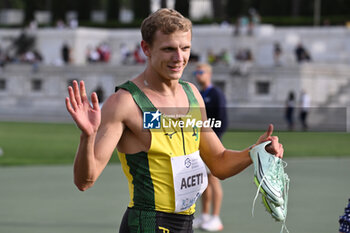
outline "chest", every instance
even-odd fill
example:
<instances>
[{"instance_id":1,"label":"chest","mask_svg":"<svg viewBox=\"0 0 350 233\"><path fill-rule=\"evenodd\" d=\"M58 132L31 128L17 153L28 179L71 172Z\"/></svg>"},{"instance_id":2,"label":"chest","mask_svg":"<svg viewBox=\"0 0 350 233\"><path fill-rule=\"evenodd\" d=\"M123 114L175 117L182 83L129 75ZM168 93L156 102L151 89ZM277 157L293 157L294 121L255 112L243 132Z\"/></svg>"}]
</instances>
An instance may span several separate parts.
<instances>
[{"instance_id":1,"label":"chest","mask_svg":"<svg viewBox=\"0 0 350 233\"><path fill-rule=\"evenodd\" d=\"M154 93L151 91L144 92L148 98L156 108L166 115L183 115L187 113L190 105L186 94L183 90L179 90L175 95L161 95L157 93Z\"/></svg>"}]
</instances>

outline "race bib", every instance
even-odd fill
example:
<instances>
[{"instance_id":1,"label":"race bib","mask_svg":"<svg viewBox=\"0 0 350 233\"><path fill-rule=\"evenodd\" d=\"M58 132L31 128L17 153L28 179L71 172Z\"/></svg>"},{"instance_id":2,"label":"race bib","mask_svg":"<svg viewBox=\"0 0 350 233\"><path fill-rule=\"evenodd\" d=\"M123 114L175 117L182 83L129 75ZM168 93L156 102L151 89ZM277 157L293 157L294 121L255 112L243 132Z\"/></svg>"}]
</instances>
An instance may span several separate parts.
<instances>
[{"instance_id":1,"label":"race bib","mask_svg":"<svg viewBox=\"0 0 350 233\"><path fill-rule=\"evenodd\" d=\"M171 158L175 195L175 212L181 212L186 210L191 207L205 190L208 184L208 179L205 165L200 156L198 150L192 154L181 156Z\"/></svg>"}]
</instances>

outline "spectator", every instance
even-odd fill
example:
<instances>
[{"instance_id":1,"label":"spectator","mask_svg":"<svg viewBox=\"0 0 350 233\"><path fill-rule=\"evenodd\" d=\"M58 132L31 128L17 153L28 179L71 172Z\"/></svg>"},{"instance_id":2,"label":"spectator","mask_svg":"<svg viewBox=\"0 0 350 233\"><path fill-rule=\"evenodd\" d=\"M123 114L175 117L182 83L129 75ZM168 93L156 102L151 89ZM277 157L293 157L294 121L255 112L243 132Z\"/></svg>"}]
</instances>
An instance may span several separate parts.
<instances>
[{"instance_id":1,"label":"spectator","mask_svg":"<svg viewBox=\"0 0 350 233\"><path fill-rule=\"evenodd\" d=\"M73 18L69 20L69 26L71 29L75 29L78 28L79 25L78 20L79 19Z\"/></svg>"},{"instance_id":2,"label":"spectator","mask_svg":"<svg viewBox=\"0 0 350 233\"><path fill-rule=\"evenodd\" d=\"M287 98L285 105L285 117L288 125L288 129L289 131L293 131L294 129L294 117L295 101L295 97L294 92L290 91Z\"/></svg>"},{"instance_id":3,"label":"spectator","mask_svg":"<svg viewBox=\"0 0 350 233\"><path fill-rule=\"evenodd\" d=\"M104 100L105 100L105 96L104 91L101 85L98 85L95 90L94 92L95 92L99 101L99 105L101 109L102 108Z\"/></svg>"},{"instance_id":4,"label":"spectator","mask_svg":"<svg viewBox=\"0 0 350 233\"><path fill-rule=\"evenodd\" d=\"M100 54L97 52L96 48L92 48L91 46L88 46L87 53L87 61L90 63L92 63L100 61Z\"/></svg>"},{"instance_id":5,"label":"spectator","mask_svg":"<svg viewBox=\"0 0 350 233\"><path fill-rule=\"evenodd\" d=\"M261 19L260 15L256 9L254 8L250 8L249 11L250 16L254 25L257 26L260 24Z\"/></svg>"},{"instance_id":6,"label":"spectator","mask_svg":"<svg viewBox=\"0 0 350 233\"><path fill-rule=\"evenodd\" d=\"M281 61L282 49L279 42L275 42L274 45L273 53L274 59L274 64L277 66L281 66Z\"/></svg>"},{"instance_id":7,"label":"spectator","mask_svg":"<svg viewBox=\"0 0 350 233\"><path fill-rule=\"evenodd\" d=\"M298 63L307 62L311 61L311 57L309 53L305 48L302 43L298 43L298 44L295 50L296 59Z\"/></svg>"},{"instance_id":8,"label":"spectator","mask_svg":"<svg viewBox=\"0 0 350 233\"><path fill-rule=\"evenodd\" d=\"M65 42L62 47L61 50L61 55L62 59L65 64L69 64L71 60L70 55L70 48L67 42Z\"/></svg>"},{"instance_id":9,"label":"spectator","mask_svg":"<svg viewBox=\"0 0 350 233\"><path fill-rule=\"evenodd\" d=\"M122 64L127 64L131 61L129 61L131 56L131 53L129 49L126 45L127 44L122 43L120 46L120 51Z\"/></svg>"},{"instance_id":10,"label":"spectator","mask_svg":"<svg viewBox=\"0 0 350 233\"><path fill-rule=\"evenodd\" d=\"M300 102L300 111L299 118L301 122L302 126L302 128L305 132L308 129L307 118L310 106L310 98L308 94L307 94L304 89L301 93Z\"/></svg>"},{"instance_id":11,"label":"spectator","mask_svg":"<svg viewBox=\"0 0 350 233\"><path fill-rule=\"evenodd\" d=\"M143 64L147 61L146 60L145 56L142 50L140 45L138 44L137 44L133 54L134 56L134 60L136 64Z\"/></svg>"},{"instance_id":12,"label":"spectator","mask_svg":"<svg viewBox=\"0 0 350 233\"><path fill-rule=\"evenodd\" d=\"M65 28L65 24L63 20L61 19L60 19L56 21L56 27L57 29L61 29Z\"/></svg>"},{"instance_id":13,"label":"spectator","mask_svg":"<svg viewBox=\"0 0 350 233\"><path fill-rule=\"evenodd\" d=\"M208 63L212 65L216 63L217 62L217 58L216 56L211 49L209 49L207 55L207 57Z\"/></svg>"},{"instance_id":14,"label":"spectator","mask_svg":"<svg viewBox=\"0 0 350 233\"><path fill-rule=\"evenodd\" d=\"M34 56L34 60L32 62L32 70L33 72L37 72L39 69L39 62L40 64L43 60L43 57L39 51L35 49L35 50L32 51L32 52Z\"/></svg>"},{"instance_id":15,"label":"spectator","mask_svg":"<svg viewBox=\"0 0 350 233\"><path fill-rule=\"evenodd\" d=\"M97 51L99 54L100 59L98 59L102 62L109 62L110 58L110 56L111 52L109 47L107 43L102 43L97 47Z\"/></svg>"},{"instance_id":16,"label":"spectator","mask_svg":"<svg viewBox=\"0 0 350 233\"><path fill-rule=\"evenodd\" d=\"M38 29L38 24L36 20L31 20L33 21L30 21L29 25L29 29L30 31L34 31Z\"/></svg>"},{"instance_id":17,"label":"spectator","mask_svg":"<svg viewBox=\"0 0 350 233\"><path fill-rule=\"evenodd\" d=\"M255 26L253 22L253 20L251 17L248 21L247 34L247 36L253 36L254 26Z\"/></svg>"},{"instance_id":18,"label":"spectator","mask_svg":"<svg viewBox=\"0 0 350 233\"><path fill-rule=\"evenodd\" d=\"M236 63L234 64L233 65L233 71L232 69L233 74L239 75L242 76L247 76L249 73L253 64L254 59L251 51L248 47L248 49L239 49L235 56Z\"/></svg>"},{"instance_id":19,"label":"spectator","mask_svg":"<svg viewBox=\"0 0 350 233\"><path fill-rule=\"evenodd\" d=\"M235 36L239 36L240 34L241 29L240 28L240 18L237 18L237 19L234 24L234 28L233 35Z\"/></svg>"},{"instance_id":20,"label":"spectator","mask_svg":"<svg viewBox=\"0 0 350 233\"><path fill-rule=\"evenodd\" d=\"M222 124L221 128L212 128L220 140L227 126L226 100L224 95L221 90L213 86L211 79L212 77L212 67L207 64L198 64L195 73L196 78L201 90L200 92L204 100L208 119L216 119L220 120ZM223 192L221 184L218 178L211 174L208 168L208 186L202 197L202 215L196 218L193 223L193 228L201 228L208 231L218 231L223 229L223 225L220 218L220 212L223 196ZM210 213L210 209L212 206L212 216Z\"/></svg>"},{"instance_id":21,"label":"spectator","mask_svg":"<svg viewBox=\"0 0 350 233\"><path fill-rule=\"evenodd\" d=\"M228 51L227 49L223 49L222 52L221 51L219 58L220 56L220 61L224 64L230 66L232 63L232 59L231 55Z\"/></svg>"},{"instance_id":22,"label":"spectator","mask_svg":"<svg viewBox=\"0 0 350 233\"><path fill-rule=\"evenodd\" d=\"M6 55L3 49L0 47L0 71L5 67L6 63Z\"/></svg>"}]
</instances>

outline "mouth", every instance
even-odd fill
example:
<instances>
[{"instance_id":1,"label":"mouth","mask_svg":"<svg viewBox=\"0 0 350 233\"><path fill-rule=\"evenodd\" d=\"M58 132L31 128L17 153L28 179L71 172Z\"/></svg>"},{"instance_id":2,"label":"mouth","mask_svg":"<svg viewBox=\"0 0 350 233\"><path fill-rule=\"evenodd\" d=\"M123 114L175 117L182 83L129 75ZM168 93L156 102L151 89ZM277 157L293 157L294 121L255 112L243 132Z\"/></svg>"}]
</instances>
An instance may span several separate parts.
<instances>
[{"instance_id":1,"label":"mouth","mask_svg":"<svg viewBox=\"0 0 350 233\"><path fill-rule=\"evenodd\" d=\"M168 68L173 72L178 72L182 71L182 66L175 65L175 66L168 65Z\"/></svg>"}]
</instances>

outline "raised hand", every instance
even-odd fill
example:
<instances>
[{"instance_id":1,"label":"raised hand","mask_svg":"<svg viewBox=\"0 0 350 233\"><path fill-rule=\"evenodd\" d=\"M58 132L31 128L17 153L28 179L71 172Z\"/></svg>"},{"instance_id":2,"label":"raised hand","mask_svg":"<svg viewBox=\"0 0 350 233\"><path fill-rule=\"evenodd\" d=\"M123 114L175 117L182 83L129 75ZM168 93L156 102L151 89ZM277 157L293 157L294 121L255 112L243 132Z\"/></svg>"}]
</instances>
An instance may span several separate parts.
<instances>
[{"instance_id":1,"label":"raised hand","mask_svg":"<svg viewBox=\"0 0 350 233\"><path fill-rule=\"evenodd\" d=\"M266 151L277 156L278 157L282 158L284 152L283 145L279 143L279 140L277 136L272 136L273 130L274 128L272 124L270 124L266 132L259 137L256 144L259 144L265 141L271 141L271 143L270 144L266 146Z\"/></svg>"},{"instance_id":2,"label":"raised hand","mask_svg":"<svg viewBox=\"0 0 350 233\"><path fill-rule=\"evenodd\" d=\"M101 113L97 96L95 92L91 94L92 107L90 104L86 94L85 86L84 81L80 81L80 89L78 83L74 79L73 83L73 87L69 86L68 89L69 97L66 97L65 101L67 110L71 115L75 122L82 132L88 136L92 135L97 132L98 129L101 122Z\"/></svg>"}]
</instances>

